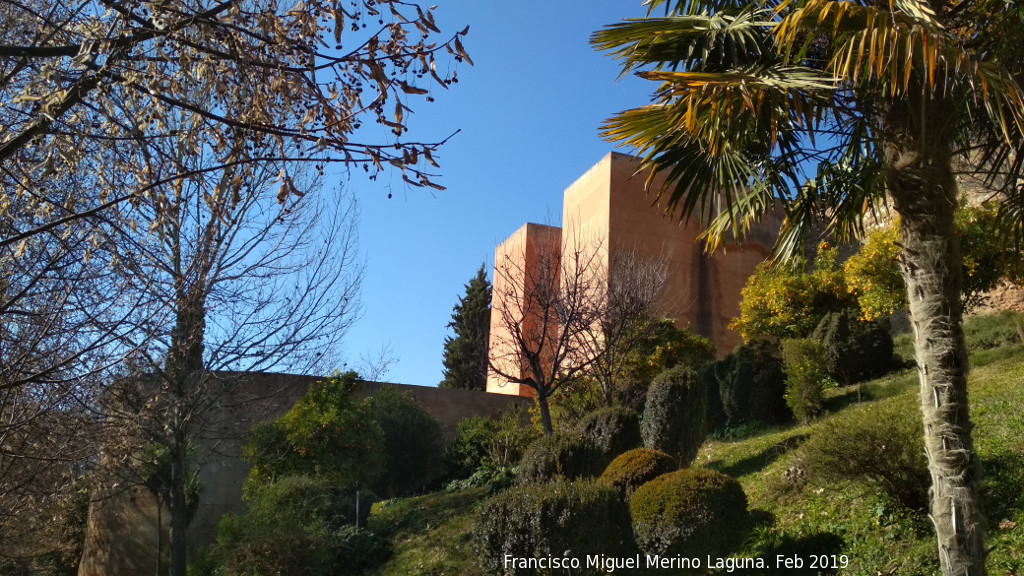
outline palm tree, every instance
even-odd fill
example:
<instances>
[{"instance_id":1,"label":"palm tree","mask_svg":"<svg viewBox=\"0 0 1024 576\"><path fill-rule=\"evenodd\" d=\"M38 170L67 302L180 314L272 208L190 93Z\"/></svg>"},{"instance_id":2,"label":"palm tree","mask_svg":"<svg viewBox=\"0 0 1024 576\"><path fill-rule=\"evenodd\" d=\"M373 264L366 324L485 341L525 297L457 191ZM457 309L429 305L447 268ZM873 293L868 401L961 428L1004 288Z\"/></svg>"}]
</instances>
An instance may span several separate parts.
<instances>
[{"instance_id":1,"label":"palm tree","mask_svg":"<svg viewBox=\"0 0 1024 576\"><path fill-rule=\"evenodd\" d=\"M1002 212L1007 223L1019 223L1024 212L1020 186L1024 156L1024 5L998 0L900 0L851 2L830 0L650 0L647 18L613 24L595 33L591 43L622 61L624 71L659 83L651 104L614 115L601 127L607 140L632 146L642 157L645 169L668 176L666 184L654 191L681 218L697 218L708 227L705 236L711 249L728 233L741 237L750 223L766 210L783 209L788 214L776 247L781 258L798 251L813 224L845 241L863 232L865 213L891 208L901 217L901 262L913 321L927 455L932 479L931 506L943 575L985 574L984 520L979 495L980 466L973 446L967 396L967 356L962 329L960 255L952 220L958 205L957 173L961 170L983 174L989 186L1004 197Z\"/></svg>"}]
</instances>

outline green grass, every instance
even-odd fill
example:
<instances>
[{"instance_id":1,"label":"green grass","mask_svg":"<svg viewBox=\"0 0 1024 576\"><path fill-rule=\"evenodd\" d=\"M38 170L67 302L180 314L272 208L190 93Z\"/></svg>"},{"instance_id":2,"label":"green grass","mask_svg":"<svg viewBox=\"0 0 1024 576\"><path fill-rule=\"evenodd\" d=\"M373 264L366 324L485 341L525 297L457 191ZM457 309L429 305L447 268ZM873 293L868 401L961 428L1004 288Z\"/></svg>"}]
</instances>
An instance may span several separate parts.
<instances>
[{"instance_id":1,"label":"green grass","mask_svg":"<svg viewBox=\"0 0 1024 576\"><path fill-rule=\"evenodd\" d=\"M848 568L820 573L856 576L920 576L938 574L934 536L927 515L902 509L871 484L856 482L829 484L807 477L805 486L786 480L786 471L800 467L803 443L820 429L823 422L860 403L896 403L909 412L917 409L917 369L910 368L855 388L832 390L826 396L827 415L810 425L751 428L707 440L695 463L724 472L738 479L747 493L750 507L749 536L737 556L762 556L774 560L776 554L846 554L850 560ZM972 350L969 389L976 447L984 468L983 503L988 519L989 575L1024 576L1024 345L1020 345L1016 327L1019 314L969 319L966 330ZM396 554L376 575L415 574L483 574L476 563L472 546L473 526L486 493L482 488L401 500L373 514L371 528L391 539ZM909 342L897 342L897 349L910 352ZM784 570L771 569L768 574L787 574ZM816 574L804 568L792 574Z\"/></svg>"},{"instance_id":2,"label":"green grass","mask_svg":"<svg viewBox=\"0 0 1024 576\"><path fill-rule=\"evenodd\" d=\"M369 529L382 536L391 540L394 552L390 560L374 573L383 576L406 576L411 574L437 576L482 576L483 572L477 565L472 545L473 528L483 499L488 496L485 488L472 488L453 492L440 492L419 497L402 499L375 506L369 522Z\"/></svg>"}]
</instances>

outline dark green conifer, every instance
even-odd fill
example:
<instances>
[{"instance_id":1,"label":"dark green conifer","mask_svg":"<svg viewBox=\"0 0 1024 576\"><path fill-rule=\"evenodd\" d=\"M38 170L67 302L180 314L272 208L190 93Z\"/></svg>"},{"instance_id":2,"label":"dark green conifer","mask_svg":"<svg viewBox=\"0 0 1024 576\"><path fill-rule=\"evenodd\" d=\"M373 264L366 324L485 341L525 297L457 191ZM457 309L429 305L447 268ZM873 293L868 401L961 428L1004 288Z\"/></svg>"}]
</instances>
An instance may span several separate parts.
<instances>
[{"instance_id":1,"label":"dark green conifer","mask_svg":"<svg viewBox=\"0 0 1024 576\"><path fill-rule=\"evenodd\" d=\"M466 293L453 308L452 320L447 326L453 330L454 335L446 336L444 346L444 378L438 387L460 389L485 390L488 364L488 351L491 299L491 285L486 276L484 263L466 286Z\"/></svg>"}]
</instances>

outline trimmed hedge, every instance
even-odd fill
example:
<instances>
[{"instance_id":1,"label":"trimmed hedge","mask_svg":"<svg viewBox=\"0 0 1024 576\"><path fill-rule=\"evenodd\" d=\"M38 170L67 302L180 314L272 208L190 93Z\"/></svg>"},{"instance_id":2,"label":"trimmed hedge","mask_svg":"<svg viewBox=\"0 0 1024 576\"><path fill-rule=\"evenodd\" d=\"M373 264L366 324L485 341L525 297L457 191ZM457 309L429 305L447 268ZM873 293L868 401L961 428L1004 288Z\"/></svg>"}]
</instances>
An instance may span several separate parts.
<instances>
[{"instance_id":1,"label":"trimmed hedge","mask_svg":"<svg viewBox=\"0 0 1024 576\"><path fill-rule=\"evenodd\" d=\"M894 360L894 342L888 331L878 322L860 320L858 308L848 308L841 311L832 312L824 316L814 331L813 339L821 343L824 348L822 357L829 373L836 381L845 386L882 376L899 367L899 362Z\"/></svg>"},{"instance_id":2,"label":"trimmed hedge","mask_svg":"<svg viewBox=\"0 0 1024 576\"><path fill-rule=\"evenodd\" d=\"M676 460L667 454L659 451L640 448L625 452L612 461L601 476L601 480L611 484L627 500L638 487L659 476L676 470L678 466Z\"/></svg>"},{"instance_id":3,"label":"trimmed hedge","mask_svg":"<svg viewBox=\"0 0 1024 576\"><path fill-rule=\"evenodd\" d=\"M632 555L636 550L631 537L629 512L614 488L607 484L590 481L570 482L560 479L551 483L516 486L487 501L474 531L477 535L476 548L480 564L487 574L517 575L542 573L544 571L521 569L504 565L506 554L518 558L563 557L567 555L581 559L580 570L572 569L573 574L605 574L599 570L586 571L585 555L601 554L617 557ZM569 573L561 570L551 570L547 573Z\"/></svg>"},{"instance_id":4,"label":"trimmed hedge","mask_svg":"<svg viewBox=\"0 0 1024 576\"><path fill-rule=\"evenodd\" d=\"M710 470L689 468L663 475L643 485L632 494L629 505L636 541L641 550L647 554L676 555L688 557L725 556L743 541L747 499L739 483L726 475Z\"/></svg>"},{"instance_id":5,"label":"trimmed hedge","mask_svg":"<svg viewBox=\"0 0 1024 576\"><path fill-rule=\"evenodd\" d=\"M607 463L607 459L600 449L590 440L581 436L560 432L554 434L543 436L532 443L524 454L517 469L517 480L521 483L546 482L560 476L570 479L588 476L593 477L599 475Z\"/></svg>"},{"instance_id":6,"label":"trimmed hedge","mask_svg":"<svg viewBox=\"0 0 1024 576\"><path fill-rule=\"evenodd\" d=\"M684 366L678 366L661 372L654 380L649 388L641 428L644 446L649 449L662 451L677 459L684 466L693 461L707 434L706 420L707 386L697 379L692 370Z\"/></svg>"},{"instance_id":7,"label":"trimmed hedge","mask_svg":"<svg viewBox=\"0 0 1024 576\"><path fill-rule=\"evenodd\" d=\"M404 496L422 491L440 478L443 472L445 446L441 426L409 393L388 385L379 388L368 400L370 415L384 432L384 464L382 476L373 484L375 490L388 497Z\"/></svg>"},{"instance_id":8,"label":"trimmed hedge","mask_svg":"<svg viewBox=\"0 0 1024 576\"><path fill-rule=\"evenodd\" d=\"M821 414L824 407L824 382L827 376L825 353L825 349L819 341L811 339L786 339L781 342L786 380L786 403L798 420L805 423Z\"/></svg>"},{"instance_id":9,"label":"trimmed hedge","mask_svg":"<svg viewBox=\"0 0 1024 576\"><path fill-rule=\"evenodd\" d=\"M775 346L766 342L753 342L738 347L715 367L718 374L723 409L731 426L751 421L758 421L766 423L781 423L791 419L791 413L785 402L785 380L782 363Z\"/></svg>"},{"instance_id":10,"label":"trimmed hedge","mask_svg":"<svg viewBox=\"0 0 1024 576\"><path fill-rule=\"evenodd\" d=\"M578 429L580 434L591 441L609 459L613 458L626 451L640 446L642 442L639 416L635 411L621 407L606 407L593 412L584 417L580 423Z\"/></svg>"}]
</instances>

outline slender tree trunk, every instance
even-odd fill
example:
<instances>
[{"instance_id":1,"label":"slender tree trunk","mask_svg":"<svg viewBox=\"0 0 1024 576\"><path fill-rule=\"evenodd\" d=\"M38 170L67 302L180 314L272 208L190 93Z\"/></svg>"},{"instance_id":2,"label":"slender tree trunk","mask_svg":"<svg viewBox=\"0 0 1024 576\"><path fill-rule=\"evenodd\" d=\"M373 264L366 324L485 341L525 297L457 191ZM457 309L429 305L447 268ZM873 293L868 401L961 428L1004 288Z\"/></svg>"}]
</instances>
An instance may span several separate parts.
<instances>
[{"instance_id":1,"label":"slender tree trunk","mask_svg":"<svg viewBox=\"0 0 1024 576\"><path fill-rule=\"evenodd\" d=\"M979 460L973 446L967 389L968 358L962 329L961 288L961 258L952 220L958 205L957 187L951 168L951 156L940 126L934 125L947 119L936 104L932 104L927 142L922 142L914 112L906 108L901 110L903 118L890 117L893 137L886 147L887 162L891 168L889 184L896 211L901 217L901 261L915 337L915 352L918 367L926 452L931 476L931 518L935 526L940 563L944 576L981 576L985 574L985 520L982 512L979 485L981 473Z\"/></svg>"},{"instance_id":2,"label":"slender tree trunk","mask_svg":"<svg viewBox=\"0 0 1024 576\"><path fill-rule=\"evenodd\" d=\"M543 429L545 435L553 435L553 429L548 402L547 394L541 390L537 390L537 400L540 412Z\"/></svg>"},{"instance_id":3,"label":"slender tree trunk","mask_svg":"<svg viewBox=\"0 0 1024 576\"><path fill-rule=\"evenodd\" d=\"M187 506L186 502L185 489L187 470L184 438L175 438L171 453L170 471L169 510L169 576L186 576L187 569L186 550Z\"/></svg>"},{"instance_id":4,"label":"slender tree trunk","mask_svg":"<svg viewBox=\"0 0 1024 576\"><path fill-rule=\"evenodd\" d=\"M202 290L193 286L191 291L180 288L177 300L177 317L166 367L166 376L171 394L169 399L171 414L168 438L170 455L169 518L169 576L187 576L187 545L186 532L188 517L186 497L188 425L189 403L194 401L198 387L203 386L203 337L205 326L204 306L205 300Z\"/></svg>"}]
</instances>

